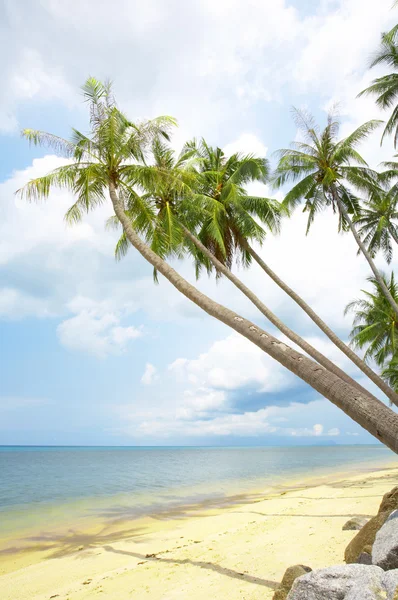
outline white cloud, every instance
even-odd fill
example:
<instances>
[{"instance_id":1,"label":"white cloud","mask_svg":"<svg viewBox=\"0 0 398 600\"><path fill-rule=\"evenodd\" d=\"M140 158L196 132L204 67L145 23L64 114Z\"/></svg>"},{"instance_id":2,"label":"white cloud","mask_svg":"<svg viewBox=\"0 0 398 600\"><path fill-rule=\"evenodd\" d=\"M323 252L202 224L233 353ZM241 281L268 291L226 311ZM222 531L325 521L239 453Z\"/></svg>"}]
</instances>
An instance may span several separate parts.
<instances>
[{"instance_id":1,"label":"white cloud","mask_svg":"<svg viewBox=\"0 0 398 600\"><path fill-rule=\"evenodd\" d=\"M244 154L253 154L260 158L264 158L267 153L267 148L261 140L255 135L251 133L243 133L235 140L225 145L223 149L224 153L228 156L238 152Z\"/></svg>"},{"instance_id":2,"label":"white cloud","mask_svg":"<svg viewBox=\"0 0 398 600\"><path fill-rule=\"evenodd\" d=\"M339 428L332 428L328 430L327 435L330 436L338 436L340 435L340 431Z\"/></svg>"},{"instance_id":3,"label":"white cloud","mask_svg":"<svg viewBox=\"0 0 398 600\"><path fill-rule=\"evenodd\" d=\"M125 350L129 341L137 338L142 335L142 331L132 326L124 327L120 326L120 317L113 312L108 312L102 305L96 305L91 301L86 303L83 298L83 302L75 303L74 311L76 308L76 303L82 305L75 316L65 320L59 324L56 331L62 345L72 350L76 350L90 353L100 358L104 358L110 354L119 354ZM89 304L90 308L82 307Z\"/></svg>"},{"instance_id":4,"label":"white cloud","mask_svg":"<svg viewBox=\"0 0 398 600\"><path fill-rule=\"evenodd\" d=\"M145 385L150 385L154 383L158 378L157 371L156 367L152 364L150 363L146 363L144 372L141 378L141 382Z\"/></svg>"},{"instance_id":5,"label":"white cloud","mask_svg":"<svg viewBox=\"0 0 398 600\"><path fill-rule=\"evenodd\" d=\"M184 380L199 387L208 387L229 390L233 390L249 386L253 387L259 392L279 391L287 389L293 385L293 377L281 366L276 363L250 342L236 334L232 334L225 339L214 342L207 352L192 360L181 358L172 363L169 368L180 380Z\"/></svg>"}]
</instances>

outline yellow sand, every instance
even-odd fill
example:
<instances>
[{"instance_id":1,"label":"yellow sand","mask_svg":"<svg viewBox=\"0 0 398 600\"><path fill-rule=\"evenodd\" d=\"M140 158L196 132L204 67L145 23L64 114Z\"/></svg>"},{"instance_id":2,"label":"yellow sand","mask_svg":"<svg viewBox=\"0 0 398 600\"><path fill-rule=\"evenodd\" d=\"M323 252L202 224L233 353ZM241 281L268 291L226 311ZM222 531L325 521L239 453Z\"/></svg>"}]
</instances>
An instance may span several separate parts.
<instances>
[{"instance_id":1,"label":"yellow sand","mask_svg":"<svg viewBox=\"0 0 398 600\"><path fill-rule=\"evenodd\" d=\"M151 600L241 600L270 599L287 566L298 563L317 568L343 562L344 549L356 532L342 531L343 524L352 516L370 516L376 513L383 494L398 484L398 470L395 466L367 474L331 476L316 484L297 485L290 491L279 490L265 496L260 493L243 502L209 511L195 509L180 515L160 519L150 518L99 527L84 533L70 532L66 538L51 540L36 540L37 547L14 553L0 554L0 600L95 600L139 600L147 598Z\"/></svg>"}]
</instances>

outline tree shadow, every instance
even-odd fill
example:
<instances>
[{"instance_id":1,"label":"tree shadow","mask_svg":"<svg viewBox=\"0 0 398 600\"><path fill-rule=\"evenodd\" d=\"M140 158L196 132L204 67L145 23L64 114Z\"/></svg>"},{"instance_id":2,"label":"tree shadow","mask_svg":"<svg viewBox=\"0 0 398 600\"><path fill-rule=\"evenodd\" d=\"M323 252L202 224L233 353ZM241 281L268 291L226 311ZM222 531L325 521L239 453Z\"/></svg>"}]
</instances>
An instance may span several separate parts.
<instances>
[{"instance_id":1,"label":"tree shadow","mask_svg":"<svg viewBox=\"0 0 398 600\"><path fill-rule=\"evenodd\" d=\"M264 579L249 575L250 574L235 571L231 569L206 561L197 561L189 559L176 559L159 557L158 555L144 555L139 553L116 549L111 546L104 546L104 550L111 552L136 558L144 562L156 562L169 564L190 565L215 572L232 578L262 586L275 590L279 586L279 582Z\"/></svg>"},{"instance_id":2,"label":"tree shadow","mask_svg":"<svg viewBox=\"0 0 398 600\"><path fill-rule=\"evenodd\" d=\"M49 553L47 558L61 558L68 555L76 553L77 558L82 555L78 554L80 550L94 550L110 542L120 541L143 535L147 530L143 527L126 529L121 531L120 530L107 533L108 527L104 527L99 533L86 533L70 529L67 534L58 535L44 532L39 535L26 537L20 540L22 546L13 546L0 550L0 556L24 553L37 552L44 552Z\"/></svg>"}]
</instances>

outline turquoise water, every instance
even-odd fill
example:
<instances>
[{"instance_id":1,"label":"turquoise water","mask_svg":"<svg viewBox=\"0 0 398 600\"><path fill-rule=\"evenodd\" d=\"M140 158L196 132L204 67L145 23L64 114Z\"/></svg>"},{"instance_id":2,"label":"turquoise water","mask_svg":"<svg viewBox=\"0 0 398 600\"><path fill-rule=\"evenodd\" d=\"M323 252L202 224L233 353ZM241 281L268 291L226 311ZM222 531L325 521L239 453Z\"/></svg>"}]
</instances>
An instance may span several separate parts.
<instances>
[{"instance_id":1,"label":"turquoise water","mask_svg":"<svg viewBox=\"0 0 398 600\"><path fill-rule=\"evenodd\" d=\"M335 471L366 471L396 460L396 455L382 446L348 446L312 447L221 448L119 448L39 447L0 447L0 533L10 535L20 528L54 526L67 516L70 522L89 517L115 520L157 513L201 502L222 500L237 494L244 494L254 489L265 490L286 484L293 479L322 475Z\"/></svg>"}]
</instances>

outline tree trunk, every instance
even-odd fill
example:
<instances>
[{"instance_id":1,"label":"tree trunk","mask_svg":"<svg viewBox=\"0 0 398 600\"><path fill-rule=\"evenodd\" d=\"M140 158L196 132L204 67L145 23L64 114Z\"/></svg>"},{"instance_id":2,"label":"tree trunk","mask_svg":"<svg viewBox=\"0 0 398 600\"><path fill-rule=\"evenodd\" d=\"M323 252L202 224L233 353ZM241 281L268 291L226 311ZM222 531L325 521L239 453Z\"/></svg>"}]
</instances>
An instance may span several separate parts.
<instances>
[{"instance_id":1,"label":"tree trunk","mask_svg":"<svg viewBox=\"0 0 398 600\"><path fill-rule=\"evenodd\" d=\"M333 197L339 208L339 209L349 224L351 231L359 247L366 259L379 284L382 291L398 318L398 306L387 287L381 275L361 239L347 211L336 190L332 190Z\"/></svg>"},{"instance_id":2,"label":"tree trunk","mask_svg":"<svg viewBox=\"0 0 398 600\"><path fill-rule=\"evenodd\" d=\"M362 393L367 393L367 390L347 374L330 360L288 327L265 305L261 301L245 284L224 265L203 245L201 241L188 230L185 226L180 224L184 234L211 262L220 273L221 273L235 285L259 310L269 321L287 337L321 365L342 379L355 387Z\"/></svg>"},{"instance_id":3,"label":"tree trunk","mask_svg":"<svg viewBox=\"0 0 398 600\"><path fill-rule=\"evenodd\" d=\"M180 292L208 314L242 335L303 380L342 410L377 439L398 454L398 415L371 394L360 393L357 389L305 356L297 352L245 319L206 296L189 283L144 243L133 229L122 202L119 200L115 186L111 182L109 190L115 213L122 225L126 237L137 251L171 283Z\"/></svg>"},{"instance_id":4,"label":"tree trunk","mask_svg":"<svg viewBox=\"0 0 398 600\"><path fill-rule=\"evenodd\" d=\"M387 383L372 370L353 350L342 341L304 300L281 279L278 276L263 260L247 242L246 247L255 261L278 286L293 300L298 304L311 319L330 340L373 382L379 387L392 403L398 406L398 395L389 387Z\"/></svg>"}]
</instances>

